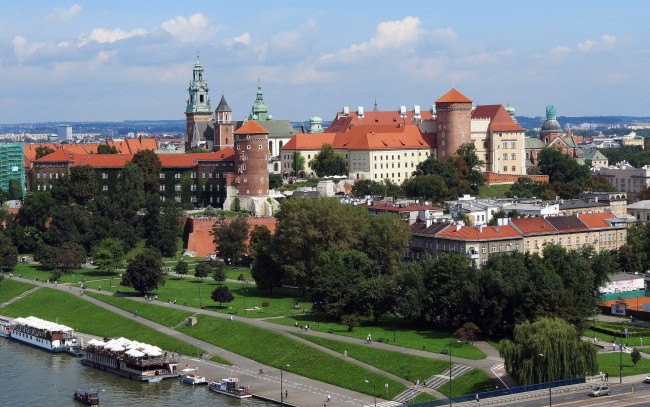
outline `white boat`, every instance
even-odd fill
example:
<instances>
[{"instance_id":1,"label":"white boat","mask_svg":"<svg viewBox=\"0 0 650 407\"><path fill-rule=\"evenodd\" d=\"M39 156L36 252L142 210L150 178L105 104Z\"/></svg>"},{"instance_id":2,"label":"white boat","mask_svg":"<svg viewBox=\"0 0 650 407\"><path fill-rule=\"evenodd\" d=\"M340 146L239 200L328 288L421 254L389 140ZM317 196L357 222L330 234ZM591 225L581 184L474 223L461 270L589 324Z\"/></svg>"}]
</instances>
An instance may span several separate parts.
<instances>
[{"instance_id":1,"label":"white boat","mask_svg":"<svg viewBox=\"0 0 650 407\"><path fill-rule=\"evenodd\" d=\"M191 368L187 367L181 371L180 380L182 383L186 383L194 385L200 385L209 384L205 377L197 374L199 368Z\"/></svg>"},{"instance_id":2,"label":"white boat","mask_svg":"<svg viewBox=\"0 0 650 407\"><path fill-rule=\"evenodd\" d=\"M154 346L122 338L116 338L106 342L94 339L88 341L84 349L84 358L80 361L84 365L107 371L134 380L155 383L167 378L173 378L178 377L177 369L178 355L174 353L169 354Z\"/></svg>"},{"instance_id":3,"label":"white boat","mask_svg":"<svg viewBox=\"0 0 650 407\"><path fill-rule=\"evenodd\" d=\"M210 382L208 388L212 391L232 397L239 398L239 399L250 398L252 397L251 388L249 387L238 386L238 378L227 378L220 381L216 381Z\"/></svg>"},{"instance_id":4,"label":"white boat","mask_svg":"<svg viewBox=\"0 0 650 407\"><path fill-rule=\"evenodd\" d=\"M69 352L73 350L79 350L79 347L74 329L69 327L31 316L26 318L16 318L10 324L10 338L17 341L52 352Z\"/></svg>"},{"instance_id":5,"label":"white boat","mask_svg":"<svg viewBox=\"0 0 650 407\"><path fill-rule=\"evenodd\" d=\"M10 328L10 322L8 319L0 317L0 337L9 337L11 329Z\"/></svg>"}]
</instances>

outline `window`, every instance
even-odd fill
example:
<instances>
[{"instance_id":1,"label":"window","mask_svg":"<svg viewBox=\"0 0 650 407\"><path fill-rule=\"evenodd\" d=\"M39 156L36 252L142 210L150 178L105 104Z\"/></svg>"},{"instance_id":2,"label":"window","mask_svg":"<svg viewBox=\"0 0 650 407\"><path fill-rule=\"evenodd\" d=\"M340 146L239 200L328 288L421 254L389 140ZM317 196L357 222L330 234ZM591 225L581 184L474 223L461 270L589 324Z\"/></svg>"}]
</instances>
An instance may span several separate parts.
<instances>
[{"instance_id":1,"label":"window","mask_svg":"<svg viewBox=\"0 0 650 407\"><path fill-rule=\"evenodd\" d=\"M516 153L511 153L511 160L516 160Z\"/></svg>"},{"instance_id":2,"label":"window","mask_svg":"<svg viewBox=\"0 0 650 407\"><path fill-rule=\"evenodd\" d=\"M202 178L205 179L206 178L206 174L204 171L202 174Z\"/></svg>"},{"instance_id":3,"label":"window","mask_svg":"<svg viewBox=\"0 0 650 407\"><path fill-rule=\"evenodd\" d=\"M104 185L102 189L104 191L108 191L108 185Z\"/></svg>"},{"instance_id":4,"label":"window","mask_svg":"<svg viewBox=\"0 0 650 407\"><path fill-rule=\"evenodd\" d=\"M164 179L165 178L165 174L163 173L159 173L159 177L160 179Z\"/></svg>"},{"instance_id":5,"label":"window","mask_svg":"<svg viewBox=\"0 0 650 407\"><path fill-rule=\"evenodd\" d=\"M503 245L499 245L499 252L503 252Z\"/></svg>"},{"instance_id":6,"label":"window","mask_svg":"<svg viewBox=\"0 0 650 407\"><path fill-rule=\"evenodd\" d=\"M197 172L191 172L191 178L197 178Z\"/></svg>"},{"instance_id":7,"label":"window","mask_svg":"<svg viewBox=\"0 0 650 407\"><path fill-rule=\"evenodd\" d=\"M250 150L251 149L250 145L246 145L247 150Z\"/></svg>"},{"instance_id":8,"label":"window","mask_svg":"<svg viewBox=\"0 0 650 407\"><path fill-rule=\"evenodd\" d=\"M516 244L516 251L520 251L520 245L518 244Z\"/></svg>"},{"instance_id":9,"label":"window","mask_svg":"<svg viewBox=\"0 0 650 407\"><path fill-rule=\"evenodd\" d=\"M106 179L108 178L108 174L104 172L103 174L102 172L102 179Z\"/></svg>"},{"instance_id":10,"label":"window","mask_svg":"<svg viewBox=\"0 0 650 407\"><path fill-rule=\"evenodd\" d=\"M180 184L176 184L175 186L175 190L176 192L180 192L181 190L181 186Z\"/></svg>"},{"instance_id":11,"label":"window","mask_svg":"<svg viewBox=\"0 0 650 407\"><path fill-rule=\"evenodd\" d=\"M516 166L512 166L511 169L512 172L516 172Z\"/></svg>"},{"instance_id":12,"label":"window","mask_svg":"<svg viewBox=\"0 0 650 407\"><path fill-rule=\"evenodd\" d=\"M502 144L502 148L507 149L508 147L508 142L506 141L505 140Z\"/></svg>"},{"instance_id":13,"label":"window","mask_svg":"<svg viewBox=\"0 0 650 407\"><path fill-rule=\"evenodd\" d=\"M165 185L160 185L160 191L163 192L165 191Z\"/></svg>"},{"instance_id":14,"label":"window","mask_svg":"<svg viewBox=\"0 0 650 407\"><path fill-rule=\"evenodd\" d=\"M569 245L570 247L571 243L571 237L568 237L567 240L567 245Z\"/></svg>"},{"instance_id":15,"label":"window","mask_svg":"<svg viewBox=\"0 0 650 407\"><path fill-rule=\"evenodd\" d=\"M175 173L175 179L180 179L181 177L181 173Z\"/></svg>"},{"instance_id":16,"label":"window","mask_svg":"<svg viewBox=\"0 0 650 407\"><path fill-rule=\"evenodd\" d=\"M492 253L496 252L496 247L494 244L492 247Z\"/></svg>"},{"instance_id":17,"label":"window","mask_svg":"<svg viewBox=\"0 0 650 407\"><path fill-rule=\"evenodd\" d=\"M259 149L261 150L262 149L262 145L259 145L258 148Z\"/></svg>"},{"instance_id":18,"label":"window","mask_svg":"<svg viewBox=\"0 0 650 407\"><path fill-rule=\"evenodd\" d=\"M516 141L511 141L511 147L512 149L516 149L517 148L516 145L517 144Z\"/></svg>"},{"instance_id":19,"label":"window","mask_svg":"<svg viewBox=\"0 0 650 407\"><path fill-rule=\"evenodd\" d=\"M482 253L485 254L486 254L487 248L486 247L482 247Z\"/></svg>"},{"instance_id":20,"label":"window","mask_svg":"<svg viewBox=\"0 0 650 407\"><path fill-rule=\"evenodd\" d=\"M577 236L576 239L576 245L580 245L580 236Z\"/></svg>"},{"instance_id":21,"label":"window","mask_svg":"<svg viewBox=\"0 0 650 407\"><path fill-rule=\"evenodd\" d=\"M506 166L504 166L503 169L504 172L507 172L508 171L508 167Z\"/></svg>"},{"instance_id":22,"label":"window","mask_svg":"<svg viewBox=\"0 0 650 407\"><path fill-rule=\"evenodd\" d=\"M503 160L508 160L508 155L507 153L503 153Z\"/></svg>"}]
</instances>

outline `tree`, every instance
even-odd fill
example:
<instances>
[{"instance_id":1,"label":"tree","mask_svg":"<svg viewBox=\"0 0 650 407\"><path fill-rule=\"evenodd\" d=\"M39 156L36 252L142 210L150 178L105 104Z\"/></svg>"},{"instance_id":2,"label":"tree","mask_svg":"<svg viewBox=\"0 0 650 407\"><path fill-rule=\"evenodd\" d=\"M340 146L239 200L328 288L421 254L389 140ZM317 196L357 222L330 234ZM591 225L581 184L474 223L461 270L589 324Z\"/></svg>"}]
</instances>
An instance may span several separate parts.
<instances>
[{"instance_id":1,"label":"tree","mask_svg":"<svg viewBox=\"0 0 650 407\"><path fill-rule=\"evenodd\" d=\"M631 355L631 359L635 367L641 358L641 355L639 350L636 347L632 349Z\"/></svg>"},{"instance_id":2,"label":"tree","mask_svg":"<svg viewBox=\"0 0 650 407\"><path fill-rule=\"evenodd\" d=\"M18 255L18 251L16 247L12 243L11 239L3 234L0 234L0 269L7 270L13 270L17 263Z\"/></svg>"},{"instance_id":3,"label":"tree","mask_svg":"<svg viewBox=\"0 0 650 407\"><path fill-rule=\"evenodd\" d=\"M477 186L485 184L485 179L481 170L481 167L486 163L480 160L476 152L476 148L474 144L470 142L471 143L463 143L456 152L456 155L461 158L469 170L465 178L469 181L470 185Z\"/></svg>"},{"instance_id":4,"label":"tree","mask_svg":"<svg viewBox=\"0 0 650 407\"><path fill-rule=\"evenodd\" d=\"M162 166L158 156L153 150L140 150L133 157L132 162L138 166L142 171L144 182L144 190L145 194L154 195L159 195L159 179Z\"/></svg>"},{"instance_id":5,"label":"tree","mask_svg":"<svg viewBox=\"0 0 650 407\"><path fill-rule=\"evenodd\" d=\"M472 322L468 322L464 324L460 328L455 331L454 336L462 340L473 343L476 337L481 331L477 325Z\"/></svg>"},{"instance_id":6,"label":"tree","mask_svg":"<svg viewBox=\"0 0 650 407\"><path fill-rule=\"evenodd\" d=\"M82 165L80 166L75 166L70 169L70 194L77 204L84 205L96 196L99 190L96 174L94 168L89 165Z\"/></svg>"},{"instance_id":7,"label":"tree","mask_svg":"<svg viewBox=\"0 0 650 407\"><path fill-rule=\"evenodd\" d=\"M368 196L387 196L386 191L387 193L385 184L375 181L367 179L362 180L357 180L354 184L352 188L351 193L354 197L361 198Z\"/></svg>"},{"instance_id":8,"label":"tree","mask_svg":"<svg viewBox=\"0 0 650 407\"><path fill-rule=\"evenodd\" d=\"M20 180L15 178L13 178L9 180L9 195L12 200L18 200L22 199L23 195L23 189Z\"/></svg>"},{"instance_id":9,"label":"tree","mask_svg":"<svg viewBox=\"0 0 650 407\"><path fill-rule=\"evenodd\" d=\"M11 197L10 193L5 191L1 188L0 189L0 205L4 205L5 202L11 199Z\"/></svg>"},{"instance_id":10,"label":"tree","mask_svg":"<svg viewBox=\"0 0 650 407\"><path fill-rule=\"evenodd\" d=\"M513 340L504 340L500 342L501 353L504 358L507 371L521 385L528 385L543 382L581 377L585 374L595 374L598 368L595 350L589 342L582 341L575 327L558 318L543 318L533 323L527 321L515 327Z\"/></svg>"},{"instance_id":11,"label":"tree","mask_svg":"<svg viewBox=\"0 0 650 407\"><path fill-rule=\"evenodd\" d=\"M218 282L221 282L226 281L227 277L225 270L225 263L221 262L219 267L213 267L213 279Z\"/></svg>"},{"instance_id":12,"label":"tree","mask_svg":"<svg viewBox=\"0 0 650 407\"><path fill-rule=\"evenodd\" d=\"M414 177L406 179L403 184L404 191L407 197L425 199L429 199L435 202L441 202L449 196L449 192L443 176L431 174L425 175L418 175Z\"/></svg>"},{"instance_id":13,"label":"tree","mask_svg":"<svg viewBox=\"0 0 650 407\"><path fill-rule=\"evenodd\" d=\"M117 148L113 145L104 144L100 144L97 148L97 154L118 154L118 152Z\"/></svg>"},{"instance_id":14,"label":"tree","mask_svg":"<svg viewBox=\"0 0 650 407\"><path fill-rule=\"evenodd\" d=\"M207 262L201 262L196 265L195 270L195 277L202 279L208 277L208 275L215 269Z\"/></svg>"},{"instance_id":15,"label":"tree","mask_svg":"<svg viewBox=\"0 0 650 407\"><path fill-rule=\"evenodd\" d=\"M380 265L383 274L392 275L396 270L399 262L411 239L411 233L408 224L397 215L383 213L377 216L370 217L370 224L367 232L364 237L363 248L363 252Z\"/></svg>"},{"instance_id":16,"label":"tree","mask_svg":"<svg viewBox=\"0 0 650 407\"><path fill-rule=\"evenodd\" d=\"M317 175L318 177L342 175L348 175L347 159L341 154L335 152L331 144L324 144L320 151L319 151L309 163L311 167Z\"/></svg>"},{"instance_id":17,"label":"tree","mask_svg":"<svg viewBox=\"0 0 650 407\"><path fill-rule=\"evenodd\" d=\"M244 252L249 233L250 226L246 218L241 216L228 221L223 221L215 224L211 232L213 237L213 241L217 248L219 254L222 259L231 259L233 264L237 263L240 257Z\"/></svg>"},{"instance_id":18,"label":"tree","mask_svg":"<svg viewBox=\"0 0 650 407\"><path fill-rule=\"evenodd\" d=\"M358 315L351 314L347 314L342 316L341 315L340 323L343 325L348 326L348 332L352 332L354 327L359 326L361 322L361 320Z\"/></svg>"},{"instance_id":19,"label":"tree","mask_svg":"<svg viewBox=\"0 0 650 407\"><path fill-rule=\"evenodd\" d=\"M293 155L292 170L293 168L294 175L298 176L300 172L304 171L305 167L306 160L305 159L301 154L300 152L296 151Z\"/></svg>"},{"instance_id":20,"label":"tree","mask_svg":"<svg viewBox=\"0 0 650 407\"><path fill-rule=\"evenodd\" d=\"M229 290L227 286L223 285L220 285L212 292L211 297L214 302L219 302L219 306L222 306L222 303L226 302L226 303L234 301L234 296Z\"/></svg>"},{"instance_id":21,"label":"tree","mask_svg":"<svg viewBox=\"0 0 650 407\"><path fill-rule=\"evenodd\" d=\"M165 278L162 269L162 264L160 254L150 249L145 248L142 253L136 255L132 261L128 264L126 271L120 284L123 286L130 287L142 293L157 289L159 285L165 285Z\"/></svg>"},{"instance_id":22,"label":"tree","mask_svg":"<svg viewBox=\"0 0 650 407\"><path fill-rule=\"evenodd\" d=\"M55 152L55 150L45 145L40 146L36 147L35 152L36 150L36 159L39 159L45 156Z\"/></svg>"},{"instance_id":23,"label":"tree","mask_svg":"<svg viewBox=\"0 0 650 407\"><path fill-rule=\"evenodd\" d=\"M34 260L38 262L45 267L49 269L54 269L57 265L58 249L52 246L45 244L43 244L38 247L34 253Z\"/></svg>"},{"instance_id":24,"label":"tree","mask_svg":"<svg viewBox=\"0 0 650 407\"><path fill-rule=\"evenodd\" d=\"M179 246L179 240L182 230L179 220L183 213L182 209L179 203L174 200L169 200L161 204L162 207L158 214L152 214L152 218L156 218L151 227L149 237L147 241L148 246L161 252L162 256L171 257L176 256Z\"/></svg>"},{"instance_id":25,"label":"tree","mask_svg":"<svg viewBox=\"0 0 650 407\"><path fill-rule=\"evenodd\" d=\"M251 274L259 290L268 290L271 296L273 293L273 289L277 287L281 287L282 283L283 272L281 266L276 262L275 255L277 254L274 237L269 232L267 236L266 233L263 238L256 238L257 242L254 246L251 242L253 260L251 266ZM241 281L245 278L241 275ZM253 240L252 233L251 234L251 241Z\"/></svg>"},{"instance_id":26,"label":"tree","mask_svg":"<svg viewBox=\"0 0 650 407\"><path fill-rule=\"evenodd\" d=\"M278 174L269 174L269 189L276 189L282 187L283 183L282 176Z\"/></svg>"},{"instance_id":27,"label":"tree","mask_svg":"<svg viewBox=\"0 0 650 407\"><path fill-rule=\"evenodd\" d=\"M86 262L86 252L84 248L80 244L72 242L66 242L61 245L57 258L57 265L62 268L68 270L80 268L82 264Z\"/></svg>"},{"instance_id":28,"label":"tree","mask_svg":"<svg viewBox=\"0 0 650 407\"><path fill-rule=\"evenodd\" d=\"M174 269L174 272L180 275L185 275L188 273L189 269L187 262L180 260L176 265Z\"/></svg>"},{"instance_id":29,"label":"tree","mask_svg":"<svg viewBox=\"0 0 650 407\"><path fill-rule=\"evenodd\" d=\"M101 269L105 270L108 272L112 272L116 269L122 266L122 263L125 255L123 242L119 239L115 238L105 238L97 245L92 248L91 253L93 263Z\"/></svg>"}]
</instances>

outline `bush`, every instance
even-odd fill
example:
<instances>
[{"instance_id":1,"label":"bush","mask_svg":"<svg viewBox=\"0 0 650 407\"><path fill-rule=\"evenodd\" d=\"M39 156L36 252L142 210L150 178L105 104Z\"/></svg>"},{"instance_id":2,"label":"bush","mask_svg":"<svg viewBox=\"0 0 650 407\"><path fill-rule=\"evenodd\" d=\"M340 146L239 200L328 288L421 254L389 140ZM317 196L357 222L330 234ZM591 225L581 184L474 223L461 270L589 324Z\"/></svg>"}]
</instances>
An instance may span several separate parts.
<instances>
[{"instance_id":1,"label":"bush","mask_svg":"<svg viewBox=\"0 0 650 407\"><path fill-rule=\"evenodd\" d=\"M267 308L271 305L270 304L268 301L262 302L262 307Z\"/></svg>"},{"instance_id":2,"label":"bush","mask_svg":"<svg viewBox=\"0 0 650 407\"><path fill-rule=\"evenodd\" d=\"M50 276L49 277L50 281L58 281L61 277L63 274L62 270L58 269L55 269L50 272Z\"/></svg>"},{"instance_id":3,"label":"bush","mask_svg":"<svg viewBox=\"0 0 650 407\"><path fill-rule=\"evenodd\" d=\"M352 332L354 327L359 326L360 324L360 319L358 315L354 314L346 314L341 317L341 324L344 325L348 326L348 332Z\"/></svg>"}]
</instances>

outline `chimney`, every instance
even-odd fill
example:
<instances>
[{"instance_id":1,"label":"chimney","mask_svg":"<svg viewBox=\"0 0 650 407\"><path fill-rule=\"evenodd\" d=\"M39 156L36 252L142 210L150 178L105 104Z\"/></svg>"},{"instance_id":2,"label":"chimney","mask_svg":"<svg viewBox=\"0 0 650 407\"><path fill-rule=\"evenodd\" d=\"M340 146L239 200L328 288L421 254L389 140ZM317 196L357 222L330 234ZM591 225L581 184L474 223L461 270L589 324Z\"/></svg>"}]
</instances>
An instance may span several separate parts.
<instances>
[{"instance_id":1,"label":"chimney","mask_svg":"<svg viewBox=\"0 0 650 407\"><path fill-rule=\"evenodd\" d=\"M456 232L460 231L462 229L462 225L459 223L457 223L456 226Z\"/></svg>"},{"instance_id":2,"label":"chimney","mask_svg":"<svg viewBox=\"0 0 650 407\"><path fill-rule=\"evenodd\" d=\"M481 233L483 232L483 228L484 226L482 223L481 225L477 225L476 228L480 234Z\"/></svg>"}]
</instances>

